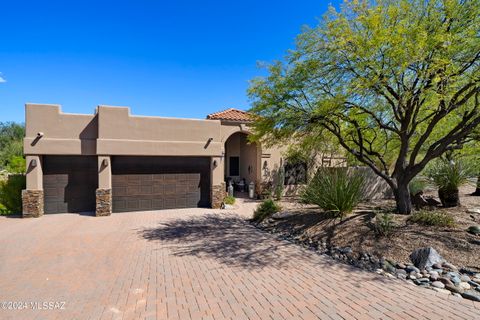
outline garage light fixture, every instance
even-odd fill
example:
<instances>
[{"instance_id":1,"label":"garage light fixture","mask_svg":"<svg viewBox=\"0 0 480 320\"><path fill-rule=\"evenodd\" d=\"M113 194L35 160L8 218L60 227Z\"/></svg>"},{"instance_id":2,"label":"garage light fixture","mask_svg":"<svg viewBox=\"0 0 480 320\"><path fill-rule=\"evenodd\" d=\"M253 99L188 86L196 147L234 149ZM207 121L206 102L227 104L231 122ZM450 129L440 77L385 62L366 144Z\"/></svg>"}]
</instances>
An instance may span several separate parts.
<instances>
[{"instance_id":1,"label":"garage light fixture","mask_svg":"<svg viewBox=\"0 0 480 320\"><path fill-rule=\"evenodd\" d=\"M216 167L217 167L217 162L215 159L213 162L213 166Z\"/></svg>"},{"instance_id":2,"label":"garage light fixture","mask_svg":"<svg viewBox=\"0 0 480 320\"><path fill-rule=\"evenodd\" d=\"M40 138L44 136L44 133L42 132L38 132L37 134L37 138Z\"/></svg>"},{"instance_id":3,"label":"garage light fixture","mask_svg":"<svg viewBox=\"0 0 480 320\"><path fill-rule=\"evenodd\" d=\"M108 159L103 159L102 164L105 168L106 167L108 166Z\"/></svg>"},{"instance_id":4,"label":"garage light fixture","mask_svg":"<svg viewBox=\"0 0 480 320\"><path fill-rule=\"evenodd\" d=\"M36 159L32 159L34 160L31 160L30 165L32 167L36 167L37 166L37 162Z\"/></svg>"}]
</instances>

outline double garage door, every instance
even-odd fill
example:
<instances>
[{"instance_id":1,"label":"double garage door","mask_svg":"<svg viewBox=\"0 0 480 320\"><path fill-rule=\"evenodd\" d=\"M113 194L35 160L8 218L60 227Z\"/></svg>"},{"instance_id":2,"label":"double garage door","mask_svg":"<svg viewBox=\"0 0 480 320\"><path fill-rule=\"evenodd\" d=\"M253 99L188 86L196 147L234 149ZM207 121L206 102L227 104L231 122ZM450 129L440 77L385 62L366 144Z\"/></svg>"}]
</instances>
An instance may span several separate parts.
<instances>
[{"instance_id":1,"label":"double garage door","mask_svg":"<svg viewBox=\"0 0 480 320\"><path fill-rule=\"evenodd\" d=\"M118 156L111 159L112 181L113 212L137 211L197 207L208 207L210 203L210 159L205 157L130 157ZM43 161L44 175L45 213L78 212L95 211L95 191L98 186L97 157L81 156L45 156Z\"/></svg>"},{"instance_id":2,"label":"double garage door","mask_svg":"<svg viewBox=\"0 0 480 320\"><path fill-rule=\"evenodd\" d=\"M153 210L196 207L207 207L210 203L210 163L209 158L201 157L196 158L192 157L113 157L112 162L112 180L113 212Z\"/></svg>"}]
</instances>

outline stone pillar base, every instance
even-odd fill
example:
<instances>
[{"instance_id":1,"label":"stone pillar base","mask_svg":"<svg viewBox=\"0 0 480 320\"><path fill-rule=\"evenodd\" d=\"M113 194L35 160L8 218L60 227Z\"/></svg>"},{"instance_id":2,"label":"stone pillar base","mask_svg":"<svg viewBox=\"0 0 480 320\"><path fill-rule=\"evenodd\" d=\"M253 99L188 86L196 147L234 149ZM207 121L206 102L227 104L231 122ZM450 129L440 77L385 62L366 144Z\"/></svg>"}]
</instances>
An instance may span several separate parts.
<instances>
[{"instance_id":1,"label":"stone pillar base","mask_svg":"<svg viewBox=\"0 0 480 320\"><path fill-rule=\"evenodd\" d=\"M211 205L213 209L218 209L220 208L223 201L227 194L225 188L225 182L223 182L219 185L212 186L212 201Z\"/></svg>"},{"instance_id":2,"label":"stone pillar base","mask_svg":"<svg viewBox=\"0 0 480 320\"><path fill-rule=\"evenodd\" d=\"M100 189L100 188L96 190L96 216L107 216L111 215L112 211L112 194L111 189Z\"/></svg>"},{"instance_id":3,"label":"stone pillar base","mask_svg":"<svg viewBox=\"0 0 480 320\"><path fill-rule=\"evenodd\" d=\"M22 190L22 215L24 218L33 217L41 217L44 213L44 194L43 190Z\"/></svg>"}]
</instances>

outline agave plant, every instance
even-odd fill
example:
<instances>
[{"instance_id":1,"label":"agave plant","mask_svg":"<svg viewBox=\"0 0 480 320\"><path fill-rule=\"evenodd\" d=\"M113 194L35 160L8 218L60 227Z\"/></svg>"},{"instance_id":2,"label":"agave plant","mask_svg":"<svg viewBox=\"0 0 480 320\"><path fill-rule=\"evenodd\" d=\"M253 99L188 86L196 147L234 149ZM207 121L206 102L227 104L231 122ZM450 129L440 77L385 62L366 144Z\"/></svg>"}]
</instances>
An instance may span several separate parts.
<instances>
[{"instance_id":1,"label":"agave plant","mask_svg":"<svg viewBox=\"0 0 480 320\"><path fill-rule=\"evenodd\" d=\"M301 196L302 202L317 205L326 211L334 212L338 216L344 216L352 211L362 198L364 193L364 177L362 173L358 171L349 170L346 168L320 168L306 187Z\"/></svg>"},{"instance_id":2,"label":"agave plant","mask_svg":"<svg viewBox=\"0 0 480 320\"><path fill-rule=\"evenodd\" d=\"M459 191L459 187L468 183L471 178L475 177L475 171L472 165L468 162L464 160L458 159L455 161L450 161L445 159L441 159L432 163L432 164L427 170L427 175L432 183L438 188L438 195L443 206L446 207L460 206Z\"/></svg>"}]
</instances>

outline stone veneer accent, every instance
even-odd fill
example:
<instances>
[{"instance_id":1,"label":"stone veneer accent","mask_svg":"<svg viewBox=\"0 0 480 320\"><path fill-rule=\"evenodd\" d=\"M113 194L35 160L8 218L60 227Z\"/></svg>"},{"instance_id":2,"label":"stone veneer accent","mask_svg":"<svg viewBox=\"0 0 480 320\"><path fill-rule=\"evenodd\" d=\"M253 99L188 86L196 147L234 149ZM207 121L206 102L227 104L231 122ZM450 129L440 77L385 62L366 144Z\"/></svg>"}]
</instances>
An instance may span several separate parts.
<instances>
[{"instance_id":1,"label":"stone veneer accent","mask_svg":"<svg viewBox=\"0 0 480 320\"><path fill-rule=\"evenodd\" d=\"M100 189L100 188L96 190L96 216L107 216L111 215L112 211L112 194L111 189Z\"/></svg>"},{"instance_id":2,"label":"stone veneer accent","mask_svg":"<svg viewBox=\"0 0 480 320\"><path fill-rule=\"evenodd\" d=\"M223 182L219 185L216 185L212 186L212 208L216 209L220 208L223 201L227 194L225 188L225 182Z\"/></svg>"},{"instance_id":3,"label":"stone veneer accent","mask_svg":"<svg viewBox=\"0 0 480 320\"><path fill-rule=\"evenodd\" d=\"M41 217L44 213L44 194L43 190L22 190L22 215L24 218L33 217Z\"/></svg>"}]
</instances>

